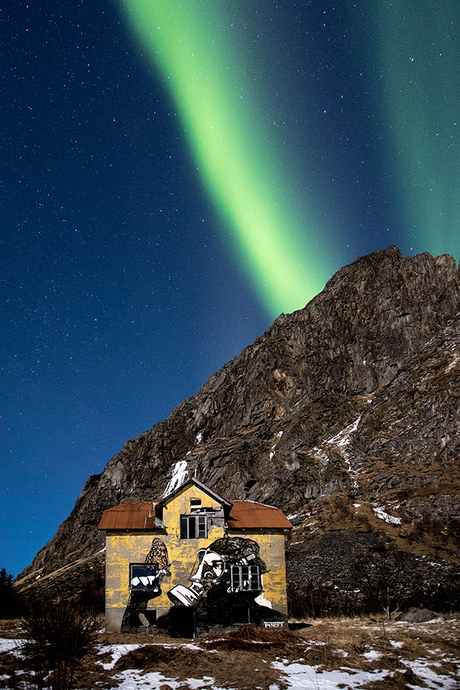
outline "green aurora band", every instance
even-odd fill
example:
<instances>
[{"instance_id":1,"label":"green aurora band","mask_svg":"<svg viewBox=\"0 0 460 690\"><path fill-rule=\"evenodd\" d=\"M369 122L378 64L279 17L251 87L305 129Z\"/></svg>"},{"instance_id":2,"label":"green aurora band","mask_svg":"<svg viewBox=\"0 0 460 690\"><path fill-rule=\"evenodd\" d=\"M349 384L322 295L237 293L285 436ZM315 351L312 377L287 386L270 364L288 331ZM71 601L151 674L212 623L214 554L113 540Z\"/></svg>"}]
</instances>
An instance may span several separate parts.
<instances>
[{"instance_id":1,"label":"green aurora band","mask_svg":"<svg viewBox=\"0 0 460 690\"><path fill-rule=\"evenodd\" d=\"M239 59L238 37L231 34L232 20L223 13L218 3L201 0L121 0L123 8L135 33L155 66L161 73L175 103L199 172L233 238L232 247L265 308L271 317L300 308L322 289L333 268L324 257L328 256L324 238L320 239L312 212L292 204L292 184L286 179L274 141L266 130L250 88L243 59Z\"/></svg>"},{"instance_id":2,"label":"green aurora band","mask_svg":"<svg viewBox=\"0 0 460 690\"><path fill-rule=\"evenodd\" d=\"M386 137L391 149L389 160L396 162L397 179L395 180L404 214L405 239L418 251L429 251L434 255L449 253L459 258L460 252L460 34L460 3L454 0L420 0L416 3L411 0L384 0L375 3L372 30L377 39L377 62L381 70L379 89L381 106L386 118Z\"/></svg>"}]
</instances>

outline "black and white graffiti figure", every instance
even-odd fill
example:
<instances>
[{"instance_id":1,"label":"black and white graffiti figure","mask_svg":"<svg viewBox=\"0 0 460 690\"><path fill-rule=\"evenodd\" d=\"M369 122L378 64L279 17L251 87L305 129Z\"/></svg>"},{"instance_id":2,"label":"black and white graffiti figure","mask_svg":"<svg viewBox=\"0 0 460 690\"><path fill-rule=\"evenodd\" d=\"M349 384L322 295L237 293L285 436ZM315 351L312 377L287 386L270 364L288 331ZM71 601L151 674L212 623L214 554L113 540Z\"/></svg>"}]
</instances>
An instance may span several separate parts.
<instances>
[{"instance_id":1,"label":"black and white graffiti figure","mask_svg":"<svg viewBox=\"0 0 460 690\"><path fill-rule=\"evenodd\" d=\"M161 539L154 536L150 550L145 559L144 564L130 564L130 594L128 604L124 614L121 629L123 633L143 627L149 627L154 621L154 615L147 608L149 601L154 598L160 596L161 592L160 584L163 577L170 575L167 547Z\"/></svg>"},{"instance_id":2,"label":"black and white graffiti figure","mask_svg":"<svg viewBox=\"0 0 460 690\"><path fill-rule=\"evenodd\" d=\"M167 594L173 604L190 607L196 605L201 597L212 587L218 585L223 586L227 594L236 594L242 592L251 592L255 597L262 592L262 574L267 572L265 564L259 556L259 545L253 540L237 537L218 539L205 549L200 549L197 553L197 558L190 577L191 583L189 587L182 585L176 586Z\"/></svg>"}]
</instances>

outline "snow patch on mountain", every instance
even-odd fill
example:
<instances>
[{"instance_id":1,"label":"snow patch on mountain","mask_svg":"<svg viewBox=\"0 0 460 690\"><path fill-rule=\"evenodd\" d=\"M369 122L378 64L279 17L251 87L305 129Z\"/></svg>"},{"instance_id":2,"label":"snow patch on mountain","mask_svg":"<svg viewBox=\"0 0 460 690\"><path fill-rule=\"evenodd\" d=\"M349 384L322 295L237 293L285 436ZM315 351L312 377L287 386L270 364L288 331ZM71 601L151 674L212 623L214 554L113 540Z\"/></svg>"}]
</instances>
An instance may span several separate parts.
<instances>
[{"instance_id":1,"label":"snow patch on mountain","mask_svg":"<svg viewBox=\"0 0 460 690\"><path fill-rule=\"evenodd\" d=\"M187 462L183 460L176 463L173 469L172 475L164 492L163 497L167 496L178 488L186 481L188 473L187 466Z\"/></svg>"}]
</instances>

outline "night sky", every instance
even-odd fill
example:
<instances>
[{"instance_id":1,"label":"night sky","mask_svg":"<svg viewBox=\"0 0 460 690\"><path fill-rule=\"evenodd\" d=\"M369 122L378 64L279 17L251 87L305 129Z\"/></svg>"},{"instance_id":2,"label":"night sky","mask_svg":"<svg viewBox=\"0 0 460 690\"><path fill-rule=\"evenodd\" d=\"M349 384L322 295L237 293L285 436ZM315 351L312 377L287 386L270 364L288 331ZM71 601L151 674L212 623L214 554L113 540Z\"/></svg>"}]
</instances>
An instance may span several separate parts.
<instances>
[{"instance_id":1,"label":"night sky","mask_svg":"<svg viewBox=\"0 0 460 690\"><path fill-rule=\"evenodd\" d=\"M0 565L17 576L70 513L88 475L99 473L123 444L165 418L178 403L197 392L211 374L263 333L278 314L303 307L340 267L369 252L396 244L405 255L450 253L459 260L460 118L460 4L449 0L382 0L378 2L265 0L42 0L31 4L17 0L0 11L2 57L0 82L1 182L1 438Z\"/></svg>"}]
</instances>

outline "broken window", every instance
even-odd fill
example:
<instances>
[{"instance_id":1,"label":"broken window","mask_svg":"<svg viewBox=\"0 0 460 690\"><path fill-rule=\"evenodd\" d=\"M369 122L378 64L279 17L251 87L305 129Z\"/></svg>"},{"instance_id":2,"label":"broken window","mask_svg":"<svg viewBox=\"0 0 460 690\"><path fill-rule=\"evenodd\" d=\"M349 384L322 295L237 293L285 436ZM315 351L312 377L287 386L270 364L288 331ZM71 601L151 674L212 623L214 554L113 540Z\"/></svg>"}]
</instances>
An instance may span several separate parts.
<instances>
[{"instance_id":1,"label":"broken window","mask_svg":"<svg viewBox=\"0 0 460 690\"><path fill-rule=\"evenodd\" d=\"M202 515L183 515L180 519L180 539L202 539L207 537L207 523L206 516Z\"/></svg>"},{"instance_id":2,"label":"broken window","mask_svg":"<svg viewBox=\"0 0 460 690\"><path fill-rule=\"evenodd\" d=\"M201 499L197 498L191 498L190 505L190 512L199 512L202 510L201 507Z\"/></svg>"},{"instance_id":3,"label":"broken window","mask_svg":"<svg viewBox=\"0 0 460 690\"><path fill-rule=\"evenodd\" d=\"M235 592L244 591L248 591L261 590L260 567L257 565L233 565L231 568L231 591Z\"/></svg>"}]
</instances>

